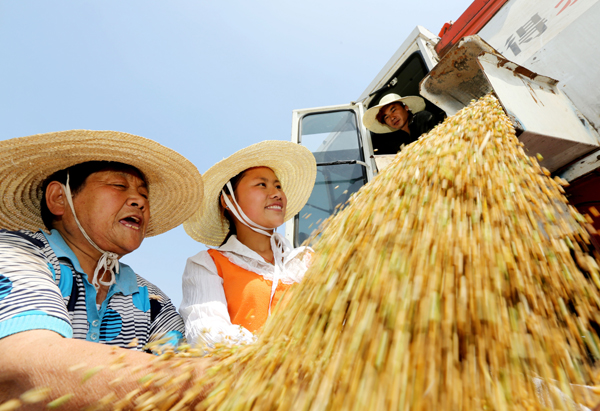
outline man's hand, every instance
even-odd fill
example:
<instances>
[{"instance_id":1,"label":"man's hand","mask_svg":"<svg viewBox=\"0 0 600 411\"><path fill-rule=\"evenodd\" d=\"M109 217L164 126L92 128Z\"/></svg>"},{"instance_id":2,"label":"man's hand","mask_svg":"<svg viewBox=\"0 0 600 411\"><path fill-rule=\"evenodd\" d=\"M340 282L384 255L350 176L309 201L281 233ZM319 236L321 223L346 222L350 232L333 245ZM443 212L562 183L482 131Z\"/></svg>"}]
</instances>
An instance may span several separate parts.
<instances>
[{"instance_id":1,"label":"man's hand","mask_svg":"<svg viewBox=\"0 0 600 411\"><path fill-rule=\"evenodd\" d=\"M33 388L49 387L50 391L46 399L25 409L45 409L48 402L69 394L74 395L65 405L61 406L61 410L80 409L95 403L104 398L123 398L134 390L139 389L138 395L148 391L158 390L153 384L145 384L144 376L156 370L158 357L138 351L133 351L85 341L65 338L51 331L43 330L33 330L19 333L0 339L0 404L12 399L18 399L25 392ZM162 366L160 372L165 374L165 378L179 377L176 387L180 395L189 385L190 381L201 376L212 361L207 359L195 358L186 374L190 378L180 378L184 371L179 367Z\"/></svg>"}]
</instances>

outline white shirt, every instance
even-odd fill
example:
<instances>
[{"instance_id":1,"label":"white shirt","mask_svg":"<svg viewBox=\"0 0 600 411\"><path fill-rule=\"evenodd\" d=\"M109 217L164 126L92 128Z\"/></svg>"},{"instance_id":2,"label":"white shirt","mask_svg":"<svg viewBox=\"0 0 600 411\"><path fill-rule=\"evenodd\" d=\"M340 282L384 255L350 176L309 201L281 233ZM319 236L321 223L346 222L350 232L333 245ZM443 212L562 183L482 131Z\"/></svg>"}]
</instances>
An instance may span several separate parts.
<instances>
[{"instance_id":1,"label":"white shirt","mask_svg":"<svg viewBox=\"0 0 600 411\"><path fill-rule=\"evenodd\" d=\"M182 280L183 300L179 310L185 322L186 336L189 343L193 345L199 344L214 347L214 343L224 343L232 345L252 342L256 339L250 331L239 325L232 324L227 307L227 302L223 286L223 280L219 275L215 264L208 251L202 251L187 260ZM266 280L273 281L276 267L267 262L257 253L240 242L233 234L225 244L217 248L230 261L238 266L261 276ZM308 247L298 247L284 254L283 263L284 271L278 275L278 280L285 284L297 283L301 281L307 269L312 253L307 253L295 259Z\"/></svg>"}]
</instances>

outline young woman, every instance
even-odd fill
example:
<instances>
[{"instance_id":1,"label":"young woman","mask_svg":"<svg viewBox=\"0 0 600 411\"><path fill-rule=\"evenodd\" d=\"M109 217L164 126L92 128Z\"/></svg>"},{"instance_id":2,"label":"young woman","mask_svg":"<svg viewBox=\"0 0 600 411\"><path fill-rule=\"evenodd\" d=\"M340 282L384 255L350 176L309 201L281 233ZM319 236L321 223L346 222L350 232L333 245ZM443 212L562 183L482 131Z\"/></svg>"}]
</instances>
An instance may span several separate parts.
<instances>
[{"instance_id":1,"label":"young woman","mask_svg":"<svg viewBox=\"0 0 600 411\"><path fill-rule=\"evenodd\" d=\"M254 341L254 333L261 328L286 290L301 281L311 258L305 247L294 248L275 229L299 212L311 194L316 175L315 158L309 150L292 142L278 141L264 141L239 151L210 168L204 175L205 195L202 207L184 225L186 232L197 241L216 248L203 251L188 259L183 276L183 300L180 310L186 325L186 337L190 343L212 346L216 343L238 344Z\"/></svg>"}]
</instances>

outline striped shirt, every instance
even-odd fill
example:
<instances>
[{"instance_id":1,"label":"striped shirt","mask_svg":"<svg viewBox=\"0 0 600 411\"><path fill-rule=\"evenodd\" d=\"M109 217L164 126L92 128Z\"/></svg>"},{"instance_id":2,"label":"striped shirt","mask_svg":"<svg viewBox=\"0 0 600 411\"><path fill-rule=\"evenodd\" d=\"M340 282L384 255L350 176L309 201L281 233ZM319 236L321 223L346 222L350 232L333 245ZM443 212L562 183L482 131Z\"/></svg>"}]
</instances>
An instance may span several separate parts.
<instances>
[{"instance_id":1,"label":"striped shirt","mask_svg":"<svg viewBox=\"0 0 600 411\"><path fill-rule=\"evenodd\" d=\"M74 338L116 346L141 350L145 344L168 334L181 340L185 331L183 321L167 296L158 288L133 272L128 265L121 263L115 284L110 287L106 298L98 309L96 302L96 291L81 268L77 259L58 231L52 230L51 234L23 230L14 232L0 230L0 338L24 331L41 329L54 331L67 338ZM134 338L139 339L136 347L127 347Z\"/></svg>"}]
</instances>

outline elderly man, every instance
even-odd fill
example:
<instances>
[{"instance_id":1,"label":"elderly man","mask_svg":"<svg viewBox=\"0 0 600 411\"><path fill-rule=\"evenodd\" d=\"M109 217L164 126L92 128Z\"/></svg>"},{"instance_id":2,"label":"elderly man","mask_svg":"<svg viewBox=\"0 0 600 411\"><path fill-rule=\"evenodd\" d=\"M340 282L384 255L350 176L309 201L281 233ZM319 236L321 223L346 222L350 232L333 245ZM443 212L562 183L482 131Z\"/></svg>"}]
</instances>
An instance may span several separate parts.
<instances>
[{"instance_id":1,"label":"elderly man","mask_svg":"<svg viewBox=\"0 0 600 411\"><path fill-rule=\"evenodd\" d=\"M395 154L399 151L401 146L414 142L423 134L431 130L436 124L434 116L429 112L425 110L425 102L423 98L416 96L401 97L399 94L391 93L386 95L380 100L379 104L368 109L363 118L363 123L372 133L372 141L375 154Z\"/></svg>"},{"instance_id":2,"label":"elderly man","mask_svg":"<svg viewBox=\"0 0 600 411\"><path fill-rule=\"evenodd\" d=\"M120 353L129 365L147 366L153 357L142 351L145 344L166 336L175 339L183 337L184 325L169 299L155 286L134 273L130 267L119 262L119 258L137 249L145 237L160 234L180 224L196 210L202 201L203 187L201 176L193 165L179 154L148 139L124 133L105 131L72 130L13 139L0 142L0 275L0 404L33 387L51 387L51 399L70 393L76 394L68 407L74 409L88 405L113 391L119 396L139 386L135 376L128 371L104 370L86 385L81 385L81 372L93 367L110 365ZM108 382L118 377L124 380L114 388ZM73 367L85 363L84 369L74 373ZM198 373L203 368L200 359Z\"/></svg>"}]
</instances>

